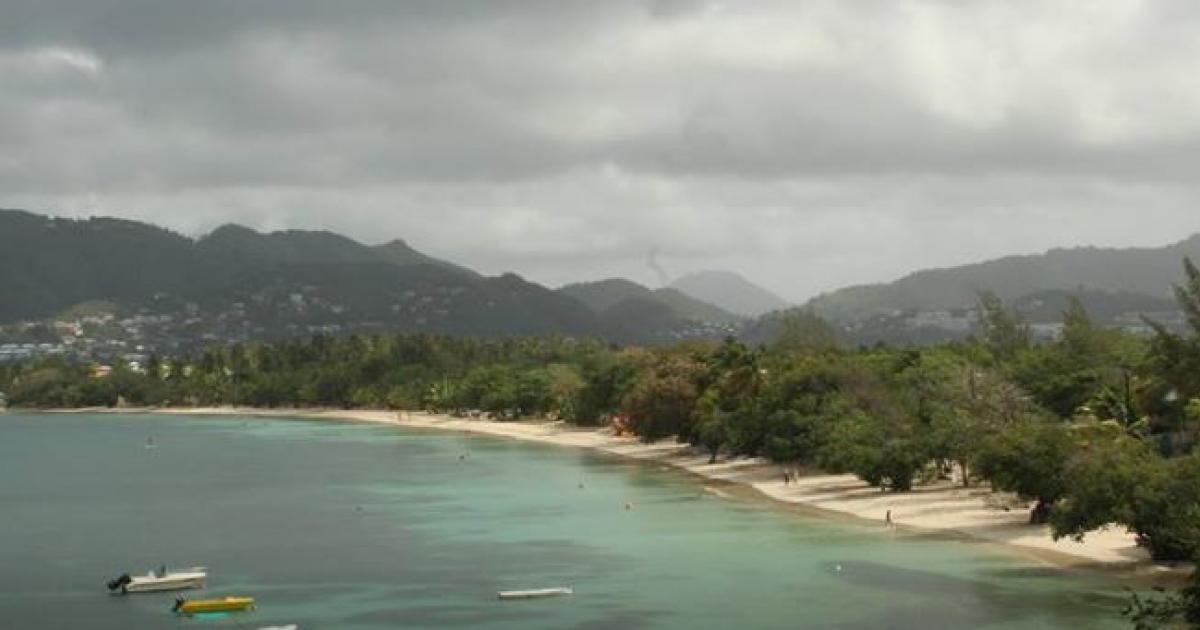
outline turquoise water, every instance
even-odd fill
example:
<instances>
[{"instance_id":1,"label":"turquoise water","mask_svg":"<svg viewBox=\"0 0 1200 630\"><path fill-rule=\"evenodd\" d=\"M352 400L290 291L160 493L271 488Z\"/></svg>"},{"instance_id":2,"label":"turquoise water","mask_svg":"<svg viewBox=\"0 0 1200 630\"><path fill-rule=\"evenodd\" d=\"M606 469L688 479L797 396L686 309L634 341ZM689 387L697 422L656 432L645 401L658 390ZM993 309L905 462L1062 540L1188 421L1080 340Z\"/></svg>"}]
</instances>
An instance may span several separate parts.
<instances>
[{"instance_id":1,"label":"turquoise water","mask_svg":"<svg viewBox=\"0 0 1200 630\"><path fill-rule=\"evenodd\" d=\"M1120 587L1098 578L1066 577L976 544L889 535L869 527L807 517L757 501L717 496L685 474L579 450L449 433L405 431L376 426L226 417L196 419L146 416L0 415L0 628L250 628L296 622L303 628L842 628L1122 628ZM207 595L246 594L259 598L258 611L202 620L175 618L168 611L174 594L107 596L102 583L122 572L142 573L163 563L176 567L204 565L212 570ZM496 590L573 585L574 597L516 602L496 601ZM144 448L149 435L158 447Z\"/></svg>"}]
</instances>

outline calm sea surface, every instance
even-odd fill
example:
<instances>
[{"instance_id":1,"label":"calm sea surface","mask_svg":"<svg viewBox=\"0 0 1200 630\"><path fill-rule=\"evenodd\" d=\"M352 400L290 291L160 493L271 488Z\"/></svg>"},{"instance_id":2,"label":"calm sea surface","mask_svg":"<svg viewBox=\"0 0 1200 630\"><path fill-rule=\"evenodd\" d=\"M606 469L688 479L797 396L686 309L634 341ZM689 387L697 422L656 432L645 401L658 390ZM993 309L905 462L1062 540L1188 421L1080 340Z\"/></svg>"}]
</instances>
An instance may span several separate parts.
<instances>
[{"instance_id":1,"label":"calm sea surface","mask_svg":"<svg viewBox=\"0 0 1200 630\"><path fill-rule=\"evenodd\" d=\"M1097 578L1065 577L977 544L898 537L867 527L811 518L754 501L719 497L682 473L576 450L457 434L409 431L377 426L239 418L188 418L102 415L22 415L0 415L0 628L250 628L296 622L303 629L430 628L916 628L1122 628L1120 587ZM140 573L164 563L173 567L204 565L211 569L208 595L245 594L259 598L258 611L223 618L181 619L168 613L173 594L107 595L102 583L122 572ZM500 603L496 590L573 585L574 597Z\"/></svg>"}]
</instances>

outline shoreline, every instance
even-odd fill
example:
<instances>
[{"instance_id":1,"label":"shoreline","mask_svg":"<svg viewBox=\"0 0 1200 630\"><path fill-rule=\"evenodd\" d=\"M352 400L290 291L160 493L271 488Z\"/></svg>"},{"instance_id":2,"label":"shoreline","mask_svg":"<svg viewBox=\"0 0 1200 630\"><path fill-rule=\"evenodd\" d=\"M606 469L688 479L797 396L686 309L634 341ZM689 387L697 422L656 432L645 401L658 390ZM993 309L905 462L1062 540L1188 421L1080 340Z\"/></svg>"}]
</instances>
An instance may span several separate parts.
<instances>
[{"instance_id":1,"label":"shoreline","mask_svg":"<svg viewBox=\"0 0 1200 630\"><path fill-rule=\"evenodd\" d=\"M234 407L208 407L200 408L91 408L42 411L53 413L119 413L188 416L237 415L281 419L289 418L379 424L404 428L462 432L598 451L624 458L667 465L697 477L700 482L717 482L736 494L816 516L882 525L890 509L894 529L908 536L935 536L991 545L1059 569L1094 571L1117 577L1173 581L1186 575L1179 567L1168 567L1153 563L1128 532L1111 529L1092 532L1081 542L1065 539L1053 541L1048 526L1028 525L1028 509L1013 499L984 487L966 488L947 482L916 486L910 493L889 493L870 487L852 475L804 474L785 485L781 467L756 458L721 459L709 465L708 456L687 445L667 440L646 444L632 438L615 436L605 429L577 427L561 422L502 422L414 412L314 409L269 409Z\"/></svg>"}]
</instances>

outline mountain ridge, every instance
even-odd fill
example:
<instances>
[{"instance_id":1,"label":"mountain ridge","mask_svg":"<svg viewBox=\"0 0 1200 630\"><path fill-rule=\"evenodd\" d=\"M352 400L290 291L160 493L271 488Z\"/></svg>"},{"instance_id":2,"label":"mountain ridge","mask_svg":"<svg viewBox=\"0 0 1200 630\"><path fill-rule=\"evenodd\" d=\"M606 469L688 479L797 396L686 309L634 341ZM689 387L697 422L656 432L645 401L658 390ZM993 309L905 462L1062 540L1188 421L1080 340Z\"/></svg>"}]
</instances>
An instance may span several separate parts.
<instances>
[{"instance_id":1,"label":"mountain ridge","mask_svg":"<svg viewBox=\"0 0 1200 630\"><path fill-rule=\"evenodd\" d=\"M668 306L678 317L708 323L735 323L743 319L738 316L710 303L692 297L672 287L653 289L623 278L612 278L596 281L573 283L560 287L558 291L579 300L598 313L603 313L617 306L625 300L635 298L652 300Z\"/></svg>"},{"instance_id":2,"label":"mountain ridge","mask_svg":"<svg viewBox=\"0 0 1200 630\"><path fill-rule=\"evenodd\" d=\"M46 321L81 303L109 302L126 318L136 315L172 322L156 324L173 343L194 348L215 340L241 342L323 332L385 331L477 335L566 335L635 343L668 341L686 336L730 334L735 317L671 290L648 292L654 304L632 304L600 313L574 297L526 280L513 272L488 277L456 264L426 255L399 238L372 247L330 231L290 230L262 232L236 224L225 224L195 239L146 223L122 219L50 217L17 210L0 210L0 323ZM727 328L705 328L692 320L720 319Z\"/></svg>"},{"instance_id":3,"label":"mountain ridge","mask_svg":"<svg viewBox=\"0 0 1200 630\"><path fill-rule=\"evenodd\" d=\"M1173 283L1179 279L1181 260L1186 256L1200 259L1200 233L1162 247L1103 248L1093 246L1051 249L1041 254L1007 256L958 266L919 270L891 282L850 286L815 297L804 305L827 318L842 321L854 321L893 311L954 309L971 307L977 302L979 293L985 291L994 293L1007 302L1041 291L1077 289L1134 293L1154 298L1169 297Z\"/></svg>"}]
</instances>

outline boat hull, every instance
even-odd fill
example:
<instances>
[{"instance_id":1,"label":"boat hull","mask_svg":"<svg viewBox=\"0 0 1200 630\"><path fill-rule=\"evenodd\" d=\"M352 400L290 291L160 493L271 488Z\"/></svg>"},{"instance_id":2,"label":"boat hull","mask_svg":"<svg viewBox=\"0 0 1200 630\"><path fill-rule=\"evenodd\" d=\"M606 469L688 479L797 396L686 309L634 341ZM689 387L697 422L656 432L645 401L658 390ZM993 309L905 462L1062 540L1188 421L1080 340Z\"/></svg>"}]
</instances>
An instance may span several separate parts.
<instances>
[{"instance_id":1,"label":"boat hull","mask_svg":"<svg viewBox=\"0 0 1200 630\"><path fill-rule=\"evenodd\" d=\"M146 580L135 578L130 584L125 587L125 592L132 593L161 592L204 588L206 581L203 575L173 578L157 578Z\"/></svg>"},{"instance_id":2,"label":"boat hull","mask_svg":"<svg viewBox=\"0 0 1200 630\"><path fill-rule=\"evenodd\" d=\"M220 599L194 600L185 602L178 607L177 612L188 615L201 613L246 611L255 606L255 599L251 597L228 597Z\"/></svg>"},{"instance_id":3,"label":"boat hull","mask_svg":"<svg viewBox=\"0 0 1200 630\"><path fill-rule=\"evenodd\" d=\"M122 593L139 593L173 591L191 589L204 588L206 584L207 573L205 567L195 567L191 569L164 573L152 572L144 575L134 576L124 575L108 584L110 590L118 590Z\"/></svg>"},{"instance_id":4,"label":"boat hull","mask_svg":"<svg viewBox=\"0 0 1200 630\"><path fill-rule=\"evenodd\" d=\"M574 589L564 587L552 588L526 590L504 591L498 592L498 598L502 600L510 600L531 599L572 595Z\"/></svg>"}]
</instances>

